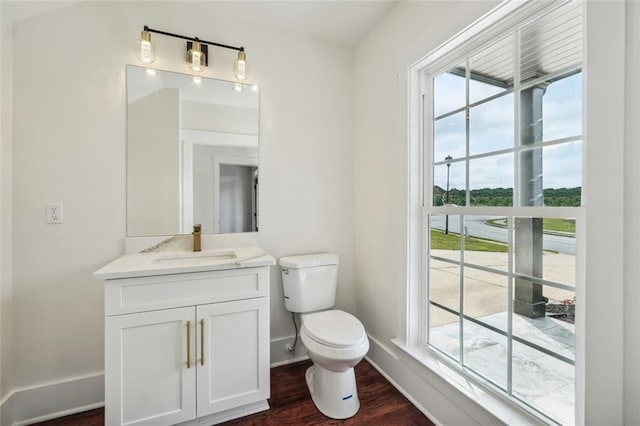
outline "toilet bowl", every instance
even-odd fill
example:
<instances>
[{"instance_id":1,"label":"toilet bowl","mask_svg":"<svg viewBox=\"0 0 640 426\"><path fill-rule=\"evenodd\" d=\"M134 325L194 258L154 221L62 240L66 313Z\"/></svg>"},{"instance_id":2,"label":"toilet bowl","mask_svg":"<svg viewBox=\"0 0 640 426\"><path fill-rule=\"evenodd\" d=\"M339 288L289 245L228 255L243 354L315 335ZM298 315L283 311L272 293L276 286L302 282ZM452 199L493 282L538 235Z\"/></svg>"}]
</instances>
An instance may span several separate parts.
<instances>
[{"instance_id":1,"label":"toilet bowl","mask_svg":"<svg viewBox=\"0 0 640 426\"><path fill-rule=\"evenodd\" d=\"M331 310L303 315L300 336L310 358L314 364L307 370L305 377L310 394L316 407L326 416L337 419L346 419L356 414L360 407L354 371L354 366L358 364L366 354L369 348L369 342L363 326L358 319L349 313L338 310Z\"/></svg>"},{"instance_id":2,"label":"toilet bowl","mask_svg":"<svg viewBox=\"0 0 640 426\"><path fill-rule=\"evenodd\" d=\"M280 259L285 306L288 311L301 314L302 322L300 337L313 364L306 372L305 379L314 404L326 416L337 419L346 419L356 414L360 406L357 390L354 367L366 354L369 348L369 343L364 327L358 319L347 312L331 309L335 304L338 265L339 261L337 254L327 253L285 257Z\"/></svg>"}]
</instances>

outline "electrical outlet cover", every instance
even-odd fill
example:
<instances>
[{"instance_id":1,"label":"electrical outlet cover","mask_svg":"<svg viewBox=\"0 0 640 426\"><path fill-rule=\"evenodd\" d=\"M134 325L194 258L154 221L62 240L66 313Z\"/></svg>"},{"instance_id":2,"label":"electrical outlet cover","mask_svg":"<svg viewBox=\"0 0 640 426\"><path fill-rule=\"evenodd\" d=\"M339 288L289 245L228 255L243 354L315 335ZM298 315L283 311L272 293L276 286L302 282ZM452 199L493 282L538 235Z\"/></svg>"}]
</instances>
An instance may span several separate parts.
<instances>
[{"instance_id":1,"label":"electrical outlet cover","mask_svg":"<svg viewBox=\"0 0 640 426\"><path fill-rule=\"evenodd\" d=\"M63 203L47 203L47 213L46 222L49 224L59 224L63 223Z\"/></svg>"}]
</instances>

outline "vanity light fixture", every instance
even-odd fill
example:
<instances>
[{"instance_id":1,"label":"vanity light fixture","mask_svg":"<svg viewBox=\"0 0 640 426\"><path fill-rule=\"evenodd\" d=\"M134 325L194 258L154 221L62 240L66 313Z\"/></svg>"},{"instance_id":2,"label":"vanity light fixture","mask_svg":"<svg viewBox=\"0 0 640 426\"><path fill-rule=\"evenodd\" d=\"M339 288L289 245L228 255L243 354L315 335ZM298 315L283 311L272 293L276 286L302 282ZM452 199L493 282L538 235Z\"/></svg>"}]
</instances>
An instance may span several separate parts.
<instances>
[{"instance_id":1,"label":"vanity light fixture","mask_svg":"<svg viewBox=\"0 0 640 426\"><path fill-rule=\"evenodd\" d=\"M150 28L145 25L142 32L141 38L136 45L136 55L142 62L147 64L152 63L155 59L155 48L151 40L150 32L166 36L187 40L187 60L189 67L192 71L201 72L208 64L208 47L213 46L238 51L237 58L234 63L234 71L235 77L239 80L243 80L247 79L247 69L248 69L244 47L239 47L203 40L196 37L190 37L158 30Z\"/></svg>"},{"instance_id":2,"label":"vanity light fixture","mask_svg":"<svg viewBox=\"0 0 640 426\"><path fill-rule=\"evenodd\" d=\"M240 80L244 80L247 78L247 74L246 53L243 51L239 51L238 56L235 62L234 71L236 78Z\"/></svg>"},{"instance_id":3,"label":"vanity light fixture","mask_svg":"<svg viewBox=\"0 0 640 426\"><path fill-rule=\"evenodd\" d=\"M155 59L155 47L151 40L151 35L146 26L141 33L141 37L136 42L136 55L139 60L144 63L147 64L153 63Z\"/></svg>"},{"instance_id":4,"label":"vanity light fixture","mask_svg":"<svg viewBox=\"0 0 640 426\"><path fill-rule=\"evenodd\" d=\"M207 64L207 58L206 54L203 50L200 43L196 37L196 40L192 42L187 42L187 61L190 63L189 68L193 71L199 72L203 71Z\"/></svg>"}]
</instances>

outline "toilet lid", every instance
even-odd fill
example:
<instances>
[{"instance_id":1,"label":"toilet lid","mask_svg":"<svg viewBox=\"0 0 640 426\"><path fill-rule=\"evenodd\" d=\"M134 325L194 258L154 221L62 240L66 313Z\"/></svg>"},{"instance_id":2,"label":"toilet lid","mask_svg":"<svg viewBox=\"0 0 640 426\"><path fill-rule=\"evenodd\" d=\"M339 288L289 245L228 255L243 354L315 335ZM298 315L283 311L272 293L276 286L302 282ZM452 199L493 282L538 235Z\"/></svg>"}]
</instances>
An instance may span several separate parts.
<instances>
[{"instance_id":1,"label":"toilet lid","mask_svg":"<svg viewBox=\"0 0 640 426\"><path fill-rule=\"evenodd\" d=\"M303 328L308 336L319 343L333 347L348 347L360 343L366 335L364 328L360 321L352 315L346 312L338 310L330 310L307 315L304 317Z\"/></svg>"}]
</instances>

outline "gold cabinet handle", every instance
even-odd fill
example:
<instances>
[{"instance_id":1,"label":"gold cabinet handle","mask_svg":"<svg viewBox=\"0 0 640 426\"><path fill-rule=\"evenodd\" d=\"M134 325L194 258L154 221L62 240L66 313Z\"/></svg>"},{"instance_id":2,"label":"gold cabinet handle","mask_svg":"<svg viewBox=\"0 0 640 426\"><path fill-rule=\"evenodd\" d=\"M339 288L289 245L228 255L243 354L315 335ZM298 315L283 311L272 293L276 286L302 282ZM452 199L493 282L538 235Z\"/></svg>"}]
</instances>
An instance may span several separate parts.
<instances>
[{"instance_id":1,"label":"gold cabinet handle","mask_svg":"<svg viewBox=\"0 0 640 426\"><path fill-rule=\"evenodd\" d=\"M200 341L201 351L201 364L203 367L205 362L204 349L205 344L204 337L204 331L205 323L204 319L200 319L201 331Z\"/></svg>"},{"instance_id":2,"label":"gold cabinet handle","mask_svg":"<svg viewBox=\"0 0 640 426\"><path fill-rule=\"evenodd\" d=\"M191 368L191 321L187 321L187 325L186 323L187 329L187 368Z\"/></svg>"}]
</instances>

